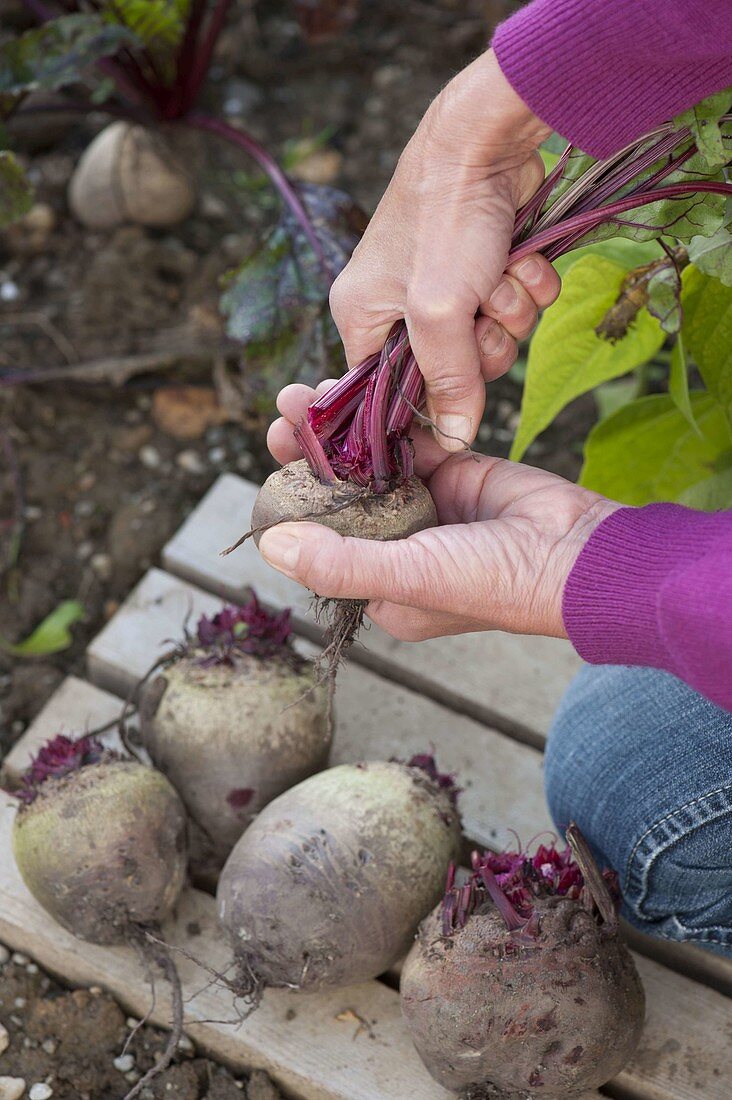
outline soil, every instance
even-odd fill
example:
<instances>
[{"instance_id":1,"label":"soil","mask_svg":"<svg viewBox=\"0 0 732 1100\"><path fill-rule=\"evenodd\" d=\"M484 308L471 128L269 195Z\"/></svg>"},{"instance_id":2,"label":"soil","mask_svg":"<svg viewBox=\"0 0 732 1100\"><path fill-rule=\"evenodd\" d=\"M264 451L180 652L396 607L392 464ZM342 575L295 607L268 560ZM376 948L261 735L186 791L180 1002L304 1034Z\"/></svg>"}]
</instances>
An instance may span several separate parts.
<instances>
[{"instance_id":1,"label":"soil","mask_svg":"<svg viewBox=\"0 0 732 1100\"><path fill-rule=\"evenodd\" d=\"M251 378L238 369L236 353L221 353L222 326L217 309L220 276L248 255L276 214L276 203L248 163L208 145L197 213L171 232L127 226L103 233L82 228L69 213L65 192L75 162L105 118L95 115L80 122L53 115L15 140L36 187L36 207L23 223L0 233L0 370L35 371L121 356L152 356L147 369L118 384L65 381L0 386L0 758L68 673L83 674L83 651L217 476L227 469L261 481L274 469L264 442L272 404L247 402ZM513 9L512 0L375 0L363 4L356 22L332 41L306 42L293 16L292 3L241 1L223 35L208 94L211 106L242 125L280 157L316 138L317 149L297 162L292 172L349 190L367 211L372 211L426 105L446 81L484 47L491 26ZM126 1027L122 1011L104 993L66 992L48 977L11 961L0 975L0 1018L11 1033L11 1045L0 1059L0 1074L22 1075L30 1082L53 1076L54 1097L117 1097L126 1090L111 1062L119 1053ZM595 416L592 400L581 400L564 412L529 452L529 460L574 478L580 459L566 438L583 436ZM243 1094L230 1076L205 1060L187 1055L150 1093L222 1100ZM16 659L3 650L27 636L61 601L80 600L84 618L72 627L72 644L51 656ZM493 383L478 446L505 455L515 428L521 388L515 376ZM148 1064L161 1035L145 1027L130 1046L140 1070Z\"/></svg>"}]
</instances>

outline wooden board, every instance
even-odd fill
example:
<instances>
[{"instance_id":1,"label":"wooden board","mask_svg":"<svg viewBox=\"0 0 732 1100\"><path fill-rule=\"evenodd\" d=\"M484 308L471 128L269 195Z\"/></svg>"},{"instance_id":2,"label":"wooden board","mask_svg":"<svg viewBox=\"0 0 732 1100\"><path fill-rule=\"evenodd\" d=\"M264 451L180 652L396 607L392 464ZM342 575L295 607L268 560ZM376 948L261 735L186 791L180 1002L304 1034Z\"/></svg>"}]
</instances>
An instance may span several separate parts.
<instances>
[{"instance_id":1,"label":"wooden board","mask_svg":"<svg viewBox=\"0 0 732 1100\"><path fill-rule=\"evenodd\" d=\"M478 844L503 846L512 842L511 828L527 839L553 826L544 800L539 753L491 729L390 682L353 663L342 668L336 695L336 736L331 760L335 763L409 755L434 749L441 769L455 773L464 792L461 801L466 833ZM155 568L148 572L109 623L92 642L88 651L88 674L97 683L125 696L166 647L160 639L178 637L185 607L214 611L221 601ZM305 652L313 652L312 646L304 645Z\"/></svg>"},{"instance_id":2,"label":"wooden board","mask_svg":"<svg viewBox=\"0 0 732 1100\"><path fill-rule=\"evenodd\" d=\"M411 645L397 642L374 627L363 633L364 644L354 646L352 659L413 690L507 733L540 748L556 704L580 662L569 645L556 640L508 635L498 632L451 637ZM315 637L308 594L299 586L267 565L250 542L224 559L219 552L246 531L258 486L232 474L222 475L164 549L162 558L169 570L233 601L244 597L250 583L271 607L293 606L299 628ZM732 992L732 961L689 945L666 943L629 929L629 935L635 947L684 973L728 993Z\"/></svg>"},{"instance_id":3,"label":"wooden board","mask_svg":"<svg viewBox=\"0 0 732 1100\"><path fill-rule=\"evenodd\" d=\"M301 997L281 991L268 992L260 1009L241 1026L237 1026L230 993L206 987L210 978L199 967L177 956L186 1002L186 1031L206 1053L239 1069L264 1068L281 1086L304 1100L448 1100L448 1094L431 1080L418 1059L401 1020L398 994L379 982L369 982L333 993ZM143 1017L150 1008L150 991L135 953L128 948L103 948L83 943L64 931L43 912L23 885L10 853L10 838L14 809L8 797L0 794L0 939L14 950L23 951L73 985L104 985L134 1016ZM214 899L197 891L185 890L176 918L163 929L167 941L192 953L205 964L222 972L229 963L230 953L217 925ZM157 1001L150 1020L162 1026L169 1026L169 1008L163 982L156 985ZM200 934L190 935L191 924L199 926ZM367 1022L367 1028L359 1030L358 1017Z\"/></svg>"},{"instance_id":4,"label":"wooden board","mask_svg":"<svg viewBox=\"0 0 732 1100\"><path fill-rule=\"evenodd\" d=\"M279 992L267 996L262 1009L238 1029L230 1025L192 1022L214 1019L231 1019L229 997L210 989L200 994L188 1006L189 1032L205 1051L238 1067L264 1067L285 1087L304 1100L367 1100L437 1100L448 1096L426 1077L407 1039L399 1016L397 994L375 981L333 994L303 998ZM648 996L647 1021L640 1047L631 1064L610 1087L611 1094L645 1100L728 1100L727 1064L732 1030L732 1001L647 960L636 959ZM147 1010L149 994L135 958L125 949L101 949L82 944L62 931L42 913L21 883L10 854L11 807L7 797L0 801L0 851L5 853L0 866L0 938L17 950L23 950L73 983L106 985L136 1016ZM176 921L166 928L166 938L219 970L227 963L227 950L216 928L213 900L195 891L186 891ZM68 683L65 696L69 728L76 728L91 704L88 688L79 693L79 708L75 710L73 685ZM56 723L57 703L52 700L23 738L32 739ZM190 963L180 961L188 996L207 983ZM356 1036L353 1014L368 1020L376 1037ZM161 1001L153 1019L166 1023L166 1007ZM191 936L187 929L192 920L201 926L201 935ZM291 1008L297 1013L293 1020L286 1019Z\"/></svg>"},{"instance_id":5,"label":"wooden board","mask_svg":"<svg viewBox=\"0 0 732 1100\"><path fill-rule=\"evenodd\" d=\"M564 689L581 663L568 642L555 639L508 635L498 632L474 634L413 644L397 642L374 626L362 636L363 645L355 648L352 658L463 713L485 721L500 729L509 729L535 744L541 741ZM163 563L169 571L232 600L242 600L249 585L253 585L263 600L276 606L292 605L301 623L313 628L309 594L303 588L266 565L251 541L223 559L219 553L247 530L258 486L232 474L222 475L163 550Z\"/></svg>"}]
</instances>

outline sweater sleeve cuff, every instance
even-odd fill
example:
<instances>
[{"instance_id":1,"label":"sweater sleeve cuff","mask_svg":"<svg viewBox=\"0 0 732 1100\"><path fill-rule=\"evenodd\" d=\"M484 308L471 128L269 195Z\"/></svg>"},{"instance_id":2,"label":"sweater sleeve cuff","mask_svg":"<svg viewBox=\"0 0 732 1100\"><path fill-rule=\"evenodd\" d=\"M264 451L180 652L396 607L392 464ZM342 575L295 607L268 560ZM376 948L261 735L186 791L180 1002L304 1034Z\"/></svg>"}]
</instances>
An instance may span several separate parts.
<instances>
[{"instance_id":1,"label":"sweater sleeve cuff","mask_svg":"<svg viewBox=\"0 0 732 1100\"><path fill-rule=\"evenodd\" d=\"M596 158L605 158L666 120L731 82L732 68L728 51L732 22L724 9L730 0L685 0L685 4L642 0L614 5L605 0L534 0L498 27L491 43L505 77L534 114L571 143Z\"/></svg>"},{"instance_id":2,"label":"sweater sleeve cuff","mask_svg":"<svg viewBox=\"0 0 732 1100\"><path fill-rule=\"evenodd\" d=\"M662 593L672 575L699 561L720 539L720 516L698 512L674 504L655 504L640 508L621 508L604 520L592 534L579 556L568 578L563 595L563 618L568 635L577 652L589 663L646 666L677 672L674 656L665 642L660 613Z\"/></svg>"}]
</instances>

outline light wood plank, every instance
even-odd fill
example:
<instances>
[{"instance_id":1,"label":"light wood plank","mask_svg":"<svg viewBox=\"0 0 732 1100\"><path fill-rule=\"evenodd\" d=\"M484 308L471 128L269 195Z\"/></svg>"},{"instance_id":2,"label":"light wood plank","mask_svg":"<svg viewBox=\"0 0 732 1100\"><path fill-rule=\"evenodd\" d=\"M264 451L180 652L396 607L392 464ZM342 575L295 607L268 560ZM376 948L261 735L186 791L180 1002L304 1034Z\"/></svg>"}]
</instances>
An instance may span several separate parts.
<instances>
[{"instance_id":1,"label":"light wood plank","mask_svg":"<svg viewBox=\"0 0 732 1100\"><path fill-rule=\"evenodd\" d=\"M176 579L160 570L152 569L135 588L124 602L125 614L120 618L119 612L113 616L92 642L87 651L87 667L90 678L99 686L124 697L132 686L142 678L154 663L184 637L184 623L193 631L200 614L214 614L222 605L221 599L192 586L181 586Z\"/></svg>"},{"instance_id":2,"label":"light wood plank","mask_svg":"<svg viewBox=\"0 0 732 1100\"><path fill-rule=\"evenodd\" d=\"M426 1100L445 1095L417 1071L417 1090L409 1072L410 1090L389 1072L391 1051L413 1068L415 1057L404 1036L394 994L375 982L330 996L298 998L288 994L269 994L262 1009L237 1032L224 1025L202 1024L189 1027L192 1035L212 1054L241 1066L261 1066L303 1098L357 1097L372 1100L389 1097ZM732 1027L732 1001L639 956L636 960L646 989L648 1006L644 1034L634 1059L610 1087L611 1094L642 1100L728 1100L727 1064ZM147 993L133 957L123 949L99 949L80 944L46 918L26 892L11 858L9 837L12 821L10 799L0 800L0 850L5 854L0 865L0 937L15 949L26 951L70 982L105 984L133 1013L144 1013ZM187 891L177 920L165 931L169 942L181 945L211 966L222 970L228 955L218 933L211 899L194 891ZM338 1062L341 1033L332 1025L346 1008L384 1028L385 1051L380 1049L376 1060L382 1077L364 1080L372 1072L371 1051L367 1051L365 1069L357 1056L351 1066ZM210 990L196 998L188 1017L193 1020L227 1018L227 998ZM200 974L185 961L180 962L188 992L201 988ZM73 712L74 694L67 695L69 726L77 727L80 712ZM198 921L202 933L192 938L186 928L192 919ZM284 1021L287 1008L304 1009L291 1024ZM165 1012L160 1005L156 1021L165 1023ZM310 1053L304 1057L301 1047L309 1045ZM347 1050L351 1058L364 1052Z\"/></svg>"},{"instance_id":3,"label":"light wood plank","mask_svg":"<svg viewBox=\"0 0 732 1100\"><path fill-rule=\"evenodd\" d=\"M412 1046L400 1015L398 994L381 983L369 982L333 993L302 997L277 990L267 993L259 1010L240 1027L236 1026L230 993L204 988L210 981L207 974L179 955L178 960L186 1001L186 1030L204 1052L239 1069L263 1068L284 1088L303 1100L448 1100L448 1094L429 1078ZM24 887L10 853L10 835L14 811L8 796L1 795L0 806L0 939L14 950L23 951L73 985L101 984L120 1000L127 1011L141 1018L150 1008L150 991L134 951L126 948L101 948L78 941L47 917ZM197 891L185 890L176 918L163 929L167 942L184 948L206 964L221 971L229 964L229 950L217 926L214 899ZM159 982L152 1022L166 1027L169 1023L169 1008L163 984ZM366 1021L369 1029L358 1032L357 1016ZM191 922L199 926L200 934L190 935ZM225 1019L233 1023L202 1022Z\"/></svg>"},{"instance_id":4,"label":"light wood plank","mask_svg":"<svg viewBox=\"0 0 732 1100\"><path fill-rule=\"evenodd\" d=\"M501 847L512 842L512 828L526 840L552 827L543 793L540 753L493 730L384 679L352 663L339 674L336 702L337 721L332 763L410 755L435 749L440 769L455 773L464 792L460 800L466 833L475 843ZM124 696L159 655L161 638L179 635L180 609L189 606L215 611L219 602L186 583L157 569L150 570L88 649L89 677L104 686L112 685ZM307 642L299 647L306 653L316 652Z\"/></svg>"},{"instance_id":5,"label":"light wood plank","mask_svg":"<svg viewBox=\"0 0 732 1100\"><path fill-rule=\"evenodd\" d=\"M373 626L354 650L352 658L464 712L502 729L510 728L534 743L541 742L563 690L581 663L568 643L555 639L509 635L497 632L482 633L410 644L396 641ZM231 599L241 599L248 585L253 585L263 600L277 606L291 605L301 621L313 630L309 595L304 589L268 566L250 541L224 559L219 553L248 529L257 485L231 474L222 475L163 550L163 563L169 571Z\"/></svg>"},{"instance_id":6,"label":"light wood plank","mask_svg":"<svg viewBox=\"0 0 732 1100\"><path fill-rule=\"evenodd\" d=\"M78 678L71 676L66 679L53 694L20 739L5 757L0 774L0 782L16 781L29 765L32 758L46 741L58 734L70 736L80 736L120 716L122 702L118 697L102 690ZM108 747L117 750L122 748L118 733L115 729L105 732L101 739Z\"/></svg>"}]
</instances>

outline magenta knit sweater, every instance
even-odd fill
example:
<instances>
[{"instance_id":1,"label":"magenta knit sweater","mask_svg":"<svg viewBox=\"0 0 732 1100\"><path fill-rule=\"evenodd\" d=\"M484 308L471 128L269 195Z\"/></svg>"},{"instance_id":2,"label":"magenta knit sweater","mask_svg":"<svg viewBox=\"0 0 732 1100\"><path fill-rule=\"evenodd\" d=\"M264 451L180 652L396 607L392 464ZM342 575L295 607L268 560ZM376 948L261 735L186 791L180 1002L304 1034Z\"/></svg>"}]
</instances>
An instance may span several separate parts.
<instances>
[{"instance_id":1,"label":"magenta knit sweater","mask_svg":"<svg viewBox=\"0 0 732 1100\"><path fill-rule=\"evenodd\" d=\"M664 120L732 83L732 0L534 0L497 29L492 44L505 76L534 113L568 140L593 156L605 157ZM669 671L721 706L732 711L732 511L709 515L666 503L636 509L624 508L611 515L593 533L577 561L564 588L563 613L568 636L582 657L592 663L650 666Z\"/></svg>"}]
</instances>

